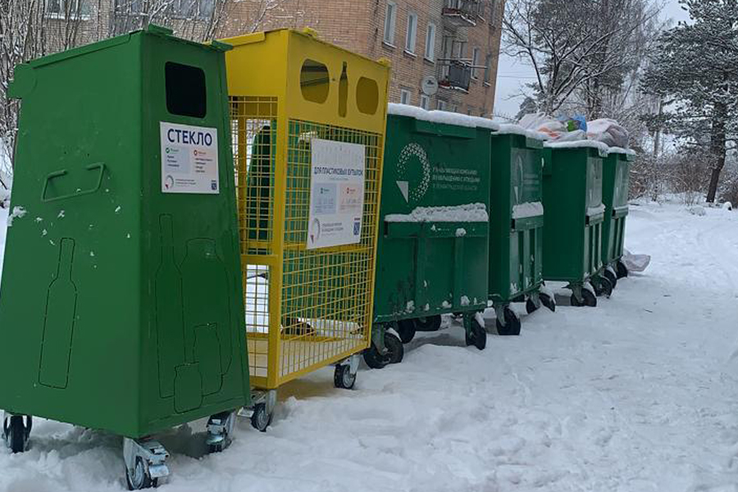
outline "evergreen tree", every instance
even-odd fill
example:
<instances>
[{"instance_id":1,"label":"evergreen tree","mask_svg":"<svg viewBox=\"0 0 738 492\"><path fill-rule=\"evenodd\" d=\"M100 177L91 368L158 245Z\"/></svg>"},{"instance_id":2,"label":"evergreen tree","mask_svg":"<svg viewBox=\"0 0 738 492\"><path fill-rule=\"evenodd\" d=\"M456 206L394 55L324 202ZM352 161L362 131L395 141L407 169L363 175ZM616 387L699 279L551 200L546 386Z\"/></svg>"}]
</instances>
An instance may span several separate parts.
<instances>
[{"instance_id":1,"label":"evergreen tree","mask_svg":"<svg viewBox=\"0 0 738 492\"><path fill-rule=\"evenodd\" d=\"M690 15L690 22L681 24L663 33L651 58L651 64L643 78L643 89L664 99L666 110L659 124L665 124L679 136L694 144L706 146L710 163L707 202L714 202L722 169L725 164L727 150L738 135L738 0L679 0Z\"/></svg>"}]
</instances>

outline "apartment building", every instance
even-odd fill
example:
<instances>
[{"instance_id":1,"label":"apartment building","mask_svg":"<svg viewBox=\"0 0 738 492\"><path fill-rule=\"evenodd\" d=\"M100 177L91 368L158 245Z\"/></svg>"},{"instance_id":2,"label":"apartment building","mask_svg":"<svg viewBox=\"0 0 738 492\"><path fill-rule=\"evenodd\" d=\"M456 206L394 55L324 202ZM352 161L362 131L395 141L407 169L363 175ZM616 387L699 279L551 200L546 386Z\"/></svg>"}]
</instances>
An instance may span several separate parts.
<instances>
[{"instance_id":1,"label":"apartment building","mask_svg":"<svg viewBox=\"0 0 738 492\"><path fill-rule=\"evenodd\" d=\"M321 38L374 59L388 58L393 66L389 100L432 109L439 109L480 116L490 116L493 110L504 0L94 0L46 0L47 15L60 21L73 19L77 22L51 22L48 28L58 28L53 51L128 31L148 22L161 23L173 28L177 35L195 39L230 36L252 31L288 27L295 28L312 27Z\"/></svg>"},{"instance_id":2,"label":"apartment building","mask_svg":"<svg viewBox=\"0 0 738 492\"><path fill-rule=\"evenodd\" d=\"M388 58L393 66L389 100L418 106L428 109L439 109L480 116L490 116L493 110L504 0L284 0L280 5L263 18L260 30L281 27L310 27L316 30L321 38L374 59ZM229 16L231 21L238 19L254 8L252 2L239 2Z\"/></svg>"}]
</instances>

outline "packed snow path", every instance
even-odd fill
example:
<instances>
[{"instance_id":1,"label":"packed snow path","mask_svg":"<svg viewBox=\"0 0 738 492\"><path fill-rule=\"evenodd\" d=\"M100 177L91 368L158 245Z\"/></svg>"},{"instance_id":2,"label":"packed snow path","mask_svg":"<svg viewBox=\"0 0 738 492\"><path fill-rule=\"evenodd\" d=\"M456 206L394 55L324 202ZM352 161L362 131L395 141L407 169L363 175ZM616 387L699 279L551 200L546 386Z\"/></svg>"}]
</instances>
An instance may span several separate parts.
<instances>
[{"instance_id":1,"label":"packed snow path","mask_svg":"<svg viewBox=\"0 0 738 492\"><path fill-rule=\"evenodd\" d=\"M176 430L160 439L172 454L169 462L172 476L162 490L173 491L496 491L738 491L738 213L708 208L705 216L692 215L681 205L631 207L626 242L630 250L654 256L645 273L621 280L611 300L600 298L597 309L560 306L555 314L544 310L523 318L523 335L509 339L490 334L485 352L464 346L462 329L454 326L434 334L421 335L406 347L405 362L377 371L361 368L355 391L333 389L331 370L324 370L283 388L275 420L266 434L257 432L245 421L239 423L234 444L222 454L203 456L203 421ZM33 428L31 450L17 456L0 449L0 491L16 492L107 491L124 489L120 438L59 423L37 420ZM488 311L488 326L494 331L493 311Z\"/></svg>"}]
</instances>

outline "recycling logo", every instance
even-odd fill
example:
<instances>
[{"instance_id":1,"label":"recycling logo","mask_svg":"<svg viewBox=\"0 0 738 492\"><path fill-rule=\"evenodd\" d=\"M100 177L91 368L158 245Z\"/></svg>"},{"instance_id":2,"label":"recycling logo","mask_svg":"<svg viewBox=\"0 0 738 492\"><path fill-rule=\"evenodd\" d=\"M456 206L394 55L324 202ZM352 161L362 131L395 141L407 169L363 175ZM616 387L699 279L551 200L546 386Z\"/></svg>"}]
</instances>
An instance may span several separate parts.
<instances>
[{"instance_id":1,"label":"recycling logo","mask_svg":"<svg viewBox=\"0 0 738 492\"><path fill-rule=\"evenodd\" d=\"M423 198L427 191L430 184L431 176L431 167L425 150L418 143L410 143L404 147L400 154L397 166L397 184L406 202L417 202ZM419 164L420 177L418 177L418 169L414 168ZM413 185L411 190L410 186L411 180Z\"/></svg>"}]
</instances>

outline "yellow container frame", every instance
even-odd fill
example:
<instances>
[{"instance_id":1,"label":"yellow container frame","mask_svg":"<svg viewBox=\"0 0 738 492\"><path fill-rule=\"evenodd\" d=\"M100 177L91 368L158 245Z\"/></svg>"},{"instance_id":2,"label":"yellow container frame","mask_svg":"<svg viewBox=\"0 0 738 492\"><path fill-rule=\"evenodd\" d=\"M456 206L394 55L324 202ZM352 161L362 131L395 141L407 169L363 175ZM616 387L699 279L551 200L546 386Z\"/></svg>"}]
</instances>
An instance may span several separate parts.
<instances>
[{"instance_id":1,"label":"yellow container frame","mask_svg":"<svg viewBox=\"0 0 738 492\"><path fill-rule=\"evenodd\" d=\"M377 62L319 40L310 29L302 32L286 29L246 35L223 40L234 48L226 53L226 59L238 203L243 279L246 307L247 341L252 386L260 389L273 390L286 382L360 352L370 346L382 164L386 125L386 116L390 65ZM306 249L310 196L310 146L313 138L360 144L365 147L365 183L360 243L319 249Z\"/></svg>"}]
</instances>

